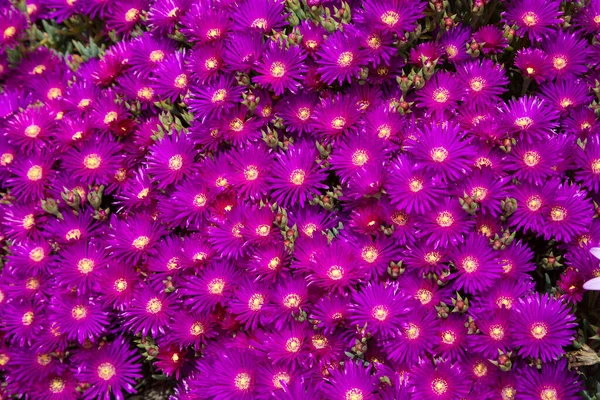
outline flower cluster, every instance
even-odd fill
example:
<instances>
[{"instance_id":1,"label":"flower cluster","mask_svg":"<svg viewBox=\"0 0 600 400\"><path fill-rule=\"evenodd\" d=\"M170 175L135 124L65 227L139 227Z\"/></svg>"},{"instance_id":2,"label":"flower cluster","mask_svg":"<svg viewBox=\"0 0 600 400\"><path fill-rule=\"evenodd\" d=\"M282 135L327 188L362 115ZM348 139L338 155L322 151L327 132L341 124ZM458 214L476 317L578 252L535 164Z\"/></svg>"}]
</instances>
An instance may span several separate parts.
<instances>
[{"instance_id":1,"label":"flower cluster","mask_svg":"<svg viewBox=\"0 0 600 400\"><path fill-rule=\"evenodd\" d=\"M600 245L600 126L597 115L600 92L600 1L518 0L453 2L435 0L28 0L17 5L0 0L0 241L0 377L0 395L45 399L120 399L165 381L174 399L575 399L584 389L583 368L595 354L597 298L584 294L583 282L600 275L600 264L589 250Z\"/></svg>"}]
</instances>

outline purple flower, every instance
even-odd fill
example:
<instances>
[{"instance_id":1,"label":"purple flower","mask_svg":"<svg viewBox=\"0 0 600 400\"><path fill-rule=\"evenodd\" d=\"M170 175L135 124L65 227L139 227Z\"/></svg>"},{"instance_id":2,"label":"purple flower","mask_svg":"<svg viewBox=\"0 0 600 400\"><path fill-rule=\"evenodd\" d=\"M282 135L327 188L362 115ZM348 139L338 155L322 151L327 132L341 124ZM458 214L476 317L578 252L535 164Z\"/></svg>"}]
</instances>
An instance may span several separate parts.
<instances>
[{"instance_id":1,"label":"purple flower","mask_svg":"<svg viewBox=\"0 0 600 400\"><path fill-rule=\"evenodd\" d=\"M306 56L298 46L292 46L285 50L272 41L263 54L262 59L255 68L258 74L253 80L264 87L272 89L276 95L282 95L286 89L294 94L300 85L297 80L303 80L303 75L306 70L303 63Z\"/></svg>"},{"instance_id":2,"label":"purple flower","mask_svg":"<svg viewBox=\"0 0 600 400\"><path fill-rule=\"evenodd\" d=\"M480 235L472 234L467 236L463 244L455 248L450 257L458 271L458 276L455 282L455 288L462 289L468 293L475 293L484 291L493 285L495 280L501 277L502 271L496 260L495 256L487 238Z\"/></svg>"},{"instance_id":3,"label":"purple flower","mask_svg":"<svg viewBox=\"0 0 600 400\"><path fill-rule=\"evenodd\" d=\"M443 115L445 111L449 111L456 108L459 102L463 99L465 92L464 87L455 75L445 72L438 72L428 81L422 89L418 91L416 99L418 100L417 106L425 108L432 114L439 116Z\"/></svg>"},{"instance_id":4,"label":"purple flower","mask_svg":"<svg viewBox=\"0 0 600 400\"><path fill-rule=\"evenodd\" d=\"M562 302L546 295L534 294L518 301L514 306L512 330L513 339L512 344L520 347L519 354L529 357L540 358L545 362L551 361L565 353L563 347L570 344L575 334L575 318Z\"/></svg>"},{"instance_id":5,"label":"purple flower","mask_svg":"<svg viewBox=\"0 0 600 400\"><path fill-rule=\"evenodd\" d=\"M355 37L350 37L341 31L337 31L334 35L329 36L317 53L319 67L317 71L325 83L331 84L337 81L340 85L346 82L351 82L353 78L358 77L361 67L366 64L366 55L365 51L359 48L359 44Z\"/></svg>"},{"instance_id":6,"label":"purple flower","mask_svg":"<svg viewBox=\"0 0 600 400\"><path fill-rule=\"evenodd\" d=\"M517 27L517 35L522 36L527 35L532 42L539 41L555 31L555 26L563 21L559 18L562 14L559 10L559 3L555 0L517 0L508 4L506 12L503 15L503 19L510 24L515 24Z\"/></svg>"},{"instance_id":7,"label":"purple flower","mask_svg":"<svg viewBox=\"0 0 600 400\"><path fill-rule=\"evenodd\" d=\"M570 398L577 398L582 387L582 383L577 373L573 371L569 371L566 359L543 364L541 371L538 368L526 367L522 369L516 380L517 393L525 399L550 398L554 397L567 399Z\"/></svg>"},{"instance_id":8,"label":"purple flower","mask_svg":"<svg viewBox=\"0 0 600 400\"><path fill-rule=\"evenodd\" d=\"M364 400L373 400L376 398L374 394L376 388L374 379L371 375L369 370L358 364L350 360L346 360L344 364L343 370L337 369L332 369L329 384L323 386L323 390L327 397L333 399L344 399L361 398Z\"/></svg>"},{"instance_id":9,"label":"purple flower","mask_svg":"<svg viewBox=\"0 0 600 400\"><path fill-rule=\"evenodd\" d=\"M173 183L177 183L185 176L193 173L195 169L194 165L194 160L196 153L192 143L186 135L179 135L174 132L169 135L150 147L150 154L148 158L148 166L147 170L158 182L158 188L164 188Z\"/></svg>"},{"instance_id":10,"label":"purple flower","mask_svg":"<svg viewBox=\"0 0 600 400\"><path fill-rule=\"evenodd\" d=\"M173 299L169 296L154 289L149 286L144 285L136 289L133 294L133 298L128 309L121 313L125 321L124 326L134 334L140 333L144 336L151 334L155 336L160 333L164 333L170 319L176 309L173 304Z\"/></svg>"},{"instance_id":11,"label":"purple flower","mask_svg":"<svg viewBox=\"0 0 600 400\"><path fill-rule=\"evenodd\" d=\"M311 194L316 194L319 190L327 188L322 182L326 179L326 174L317 163L317 157L316 148L304 142L292 146L287 152L276 154L276 160L270 180L273 198L279 203L285 206L296 204L304 204Z\"/></svg>"},{"instance_id":12,"label":"purple flower","mask_svg":"<svg viewBox=\"0 0 600 400\"><path fill-rule=\"evenodd\" d=\"M96 398L104 400L109 400L112 394L119 399L123 399L123 391L130 393L136 393L136 379L142 378L141 369L138 363L139 357L136 350L131 348L122 337L118 337L112 342L91 354L90 358L85 360L80 376L84 380L90 384L89 388L84 392L85 398Z\"/></svg>"},{"instance_id":13,"label":"purple flower","mask_svg":"<svg viewBox=\"0 0 600 400\"><path fill-rule=\"evenodd\" d=\"M469 382L463 369L459 363L452 364L446 361L433 365L429 360L425 360L417 369L411 372L411 378L409 383L413 390L413 395L425 399L441 399L448 400L456 398L460 398L468 396L469 388Z\"/></svg>"}]
</instances>

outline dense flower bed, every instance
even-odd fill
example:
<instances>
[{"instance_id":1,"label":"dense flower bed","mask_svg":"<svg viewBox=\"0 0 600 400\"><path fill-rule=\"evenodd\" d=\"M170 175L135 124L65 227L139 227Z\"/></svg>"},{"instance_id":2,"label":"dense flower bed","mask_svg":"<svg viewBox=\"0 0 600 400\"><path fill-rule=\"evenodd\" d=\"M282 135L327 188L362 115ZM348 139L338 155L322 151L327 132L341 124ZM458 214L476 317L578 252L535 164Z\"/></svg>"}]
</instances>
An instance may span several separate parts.
<instances>
[{"instance_id":1,"label":"dense flower bed","mask_svg":"<svg viewBox=\"0 0 600 400\"><path fill-rule=\"evenodd\" d=\"M600 264L588 251L600 243L597 201L600 190L600 126L597 120L600 1L516 0L348 0L38 0L15 2L0 0L0 238L4 243L0 279L0 397L18 395L34 399L116 398L159 390L181 399L569 399L596 395L597 296L583 291L583 282L600 275Z\"/></svg>"}]
</instances>

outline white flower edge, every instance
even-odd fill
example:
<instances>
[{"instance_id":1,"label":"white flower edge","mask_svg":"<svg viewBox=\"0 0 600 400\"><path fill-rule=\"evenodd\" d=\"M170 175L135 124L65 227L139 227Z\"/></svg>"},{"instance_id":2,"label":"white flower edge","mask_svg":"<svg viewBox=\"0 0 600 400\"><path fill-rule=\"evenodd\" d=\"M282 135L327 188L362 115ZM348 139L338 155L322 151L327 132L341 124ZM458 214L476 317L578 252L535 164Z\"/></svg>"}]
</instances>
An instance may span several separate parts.
<instances>
[{"instance_id":1,"label":"white flower edge","mask_svg":"<svg viewBox=\"0 0 600 400\"><path fill-rule=\"evenodd\" d=\"M583 288L586 290L600 290L600 277L596 277L584 283ZM599 259L600 259L600 247L595 247L590 249L590 253L595 257Z\"/></svg>"}]
</instances>

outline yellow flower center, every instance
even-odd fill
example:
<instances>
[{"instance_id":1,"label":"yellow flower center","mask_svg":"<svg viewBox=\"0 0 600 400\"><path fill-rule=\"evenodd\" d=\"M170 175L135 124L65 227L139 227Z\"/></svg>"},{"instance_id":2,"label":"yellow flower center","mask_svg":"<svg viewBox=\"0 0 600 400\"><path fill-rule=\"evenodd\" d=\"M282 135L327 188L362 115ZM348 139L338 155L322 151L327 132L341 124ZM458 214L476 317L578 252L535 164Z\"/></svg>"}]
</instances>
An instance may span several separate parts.
<instances>
[{"instance_id":1,"label":"yellow flower center","mask_svg":"<svg viewBox=\"0 0 600 400\"><path fill-rule=\"evenodd\" d=\"M377 248L373 246L365 246L362 250L361 255L362 259L369 263L372 263L376 261L378 257L379 253Z\"/></svg>"},{"instance_id":2,"label":"yellow flower center","mask_svg":"<svg viewBox=\"0 0 600 400\"><path fill-rule=\"evenodd\" d=\"M446 344L452 344L454 343L456 339L456 335L455 332L451 331L446 331L441 334L441 336L442 342Z\"/></svg>"},{"instance_id":3,"label":"yellow flower center","mask_svg":"<svg viewBox=\"0 0 600 400\"><path fill-rule=\"evenodd\" d=\"M557 400L559 399L558 394L556 389L552 387L544 387L544 388L540 393L540 400Z\"/></svg>"},{"instance_id":4,"label":"yellow flower center","mask_svg":"<svg viewBox=\"0 0 600 400\"><path fill-rule=\"evenodd\" d=\"M211 99L211 102L214 103L218 103L223 102L227 94L227 90L225 89L219 89L215 91Z\"/></svg>"},{"instance_id":5,"label":"yellow flower center","mask_svg":"<svg viewBox=\"0 0 600 400\"><path fill-rule=\"evenodd\" d=\"M141 200L144 199L148 196L149 192L149 188L144 188L138 193L137 198Z\"/></svg>"},{"instance_id":6,"label":"yellow flower center","mask_svg":"<svg viewBox=\"0 0 600 400\"><path fill-rule=\"evenodd\" d=\"M476 271L477 270L479 265L477 260L476 258L471 256L466 256L462 261L461 265L464 271L468 273L472 273Z\"/></svg>"},{"instance_id":7,"label":"yellow flower center","mask_svg":"<svg viewBox=\"0 0 600 400\"><path fill-rule=\"evenodd\" d=\"M16 29L14 26L10 26L4 30L3 35L4 39L7 40L13 37L16 33Z\"/></svg>"},{"instance_id":8,"label":"yellow flower center","mask_svg":"<svg viewBox=\"0 0 600 400\"><path fill-rule=\"evenodd\" d=\"M163 61L165 57L165 53L161 50L154 50L150 53L149 58L150 61L155 63Z\"/></svg>"},{"instance_id":9,"label":"yellow flower center","mask_svg":"<svg viewBox=\"0 0 600 400\"><path fill-rule=\"evenodd\" d=\"M24 314L22 317L22 323L24 326L28 326L31 325L34 319L34 313L31 311L29 311L25 313Z\"/></svg>"},{"instance_id":10,"label":"yellow flower center","mask_svg":"<svg viewBox=\"0 0 600 400\"><path fill-rule=\"evenodd\" d=\"M539 18L537 14L532 11L528 11L523 14L521 19L526 26L531 27L537 24L539 20Z\"/></svg>"},{"instance_id":11,"label":"yellow flower center","mask_svg":"<svg viewBox=\"0 0 600 400\"><path fill-rule=\"evenodd\" d=\"M201 193L202 194L198 194L194 197L193 202L194 206L201 208L205 206L207 202L207 198L205 194Z\"/></svg>"},{"instance_id":12,"label":"yellow flower center","mask_svg":"<svg viewBox=\"0 0 600 400\"><path fill-rule=\"evenodd\" d=\"M87 108L90 104L91 103L91 99L90 99L85 98L80 100L77 106L78 108L83 109Z\"/></svg>"},{"instance_id":13,"label":"yellow flower center","mask_svg":"<svg viewBox=\"0 0 600 400\"><path fill-rule=\"evenodd\" d=\"M285 372L278 372L273 376L272 381L273 386L278 389L282 389L283 387L281 381L285 382L285 384L289 384L290 380L291 379L289 374Z\"/></svg>"},{"instance_id":14,"label":"yellow flower center","mask_svg":"<svg viewBox=\"0 0 600 400\"><path fill-rule=\"evenodd\" d=\"M369 158L369 157L366 151L361 149L354 152L352 156L352 163L356 166L362 166L368 162Z\"/></svg>"},{"instance_id":15,"label":"yellow flower center","mask_svg":"<svg viewBox=\"0 0 600 400\"><path fill-rule=\"evenodd\" d=\"M133 247L134 247L139 250L142 250L146 248L150 241L150 238L147 236L139 236L139 237L135 239L132 243Z\"/></svg>"},{"instance_id":16,"label":"yellow flower center","mask_svg":"<svg viewBox=\"0 0 600 400\"><path fill-rule=\"evenodd\" d=\"M488 189L480 186L478 186L471 189L471 196L476 198L477 200L482 201L486 198L488 193Z\"/></svg>"},{"instance_id":17,"label":"yellow flower center","mask_svg":"<svg viewBox=\"0 0 600 400\"><path fill-rule=\"evenodd\" d=\"M375 50L376 50L381 47L382 43L380 36L376 34L371 34L367 39L367 45L371 48Z\"/></svg>"},{"instance_id":18,"label":"yellow flower center","mask_svg":"<svg viewBox=\"0 0 600 400\"><path fill-rule=\"evenodd\" d=\"M100 167L102 159L98 154L94 153L85 156L83 162L85 168L90 169L96 169Z\"/></svg>"},{"instance_id":19,"label":"yellow flower center","mask_svg":"<svg viewBox=\"0 0 600 400\"><path fill-rule=\"evenodd\" d=\"M318 43L314 40L308 39L310 40L306 40L305 44L308 48L313 49L315 49L318 45Z\"/></svg>"},{"instance_id":20,"label":"yellow flower center","mask_svg":"<svg viewBox=\"0 0 600 400\"><path fill-rule=\"evenodd\" d=\"M140 12L139 10L135 8L132 8L128 10L125 15L125 20L128 22L132 22L138 19Z\"/></svg>"},{"instance_id":21,"label":"yellow flower center","mask_svg":"<svg viewBox=\"0 0 600 400\"><path fill-rule=\"evenodd\" d=\"M87 311L85 307L81 305L77 305L72 309L71 314L74 319L79 320L84 319L87 315Z\"/></svg>"},{"instance_id":22,"label":"yellow flower center","mask_svg":"<svg viewBox=\"0 0 600 400\"><path fill-rule=\"evenodd\" d=\"M560 101L560 105L563 109L573 105L575 103L570 98L566 97Z\"/></svg>"},{"instance_id":23,"label":"yellow flower center","mask_svg":"<svg viewBox=\"0 0 600 400\"><path fill-rule=\"evenodd\" d=\"M478 92L482 90L485 86L486 82L484 78L480 77L474 77L470 82L470 86L472 90Z\"/></svg>"},{"instance_id":24,"label":"yellow flower center","mask_svg":"<svg viewBox=\"0 0 600 400\"><path fill-rule=\"evenodd\" d=\"M259 175L259 172L257 166L253 165L249 165L243 171L245 179L248 181L253 181L257 179Z\"/></svg>"},{"instance_id":25,"label":"yellow flower center","mask_svg":"<svg viewBox=\"0 0 600 400\"><path fill-rule=\"evenodd\" d=\"M180 261L179 257L175 256L175 257L170 258L167 263L167 269L170 270L174 270L179 269L179 265Z\"/></svg>"},{"instance_id":26,"label":"yellow flower center","mask_svg":"<svg viewBox=\"0 0 600 400\"><path fill-rule=\"evenodd\" d=\"M516 395L516 391L514 387L510 386L505 386L502 390L501 392L502 400L514 400Z\"/></svg>"},{"instance_id":27,"label":"yellow flower center","mask_svg":"<svg viewBox=\"0 0 600 400\"><path fill-rule=\"evenodd\" d=\"M59 88L52 88L48 90L47 94L47 98L51 100L53 100L61 96L62 94L62 90Z\"/></svg>"},{"instance_id":28,"label":"yellow flower center","mask_svg":"<svg viewBox=\"0 0 600 400\"><path fill-rule=\"evenodd\" d=\"M186 74L182 73L176 77L174 82L174 86L179 89L183 89L187 87L188 82L188 78Z\"/></svg>"},{"instance_id":29,"label":"yellow flower center","mask_svg":"<svg viewBox=\"0 0 600 400\"><path fill-rule=\"evenodd\" d=\"M441 254L439 252L433 251L425 254L424 259L428 264L433 265L439 262L441 258Z\"/></svg>"},{"instance_id":30,"label":"yellow flower center","mask_svg":"<svg viewBox=\"0 0 600 400\"><path fill-rule=\"evenodd\" d=\"M173 156L169 159L168 164L169 169L174 170L172 171L177 171L181 169L183 165L183 159L181 155L178 154Z\"/></svg>"},{"instance_id":31,"label":"yellow flower center","mask_svg":"<svg viewBox=\"0 0 600 400\"><path fill-rule=\"evenodd\" d=\"M290 308L297 308L301 302L301 298L298 294L292 293L287 295L286 295L282 301L285 307Z\"/></svg>"},{"instance_id":32,"label":"yellow flower center","mask_svg":"<svg viewBox=\"0 0 600 400\"><path fill-rule=\"evenodd\" d=\"M44 354L39 354L36 356L36 360L38 364L42 366L46 366L49 365L52 359L51 355L46 353L42 353Z\"/></svg>"},{"instance_id":33,"label":"yellow flower center","mask_svg":"<svg viewBox=\"0 0 600 400\"><path fill-rule=\"evenodd\" d=\"M144 87L144 88L139 89L137 93L138 98L148 101L152 99L154 94L154 90L152 88L148 87Z\"/></svg>"},{"instance_id":34,"label":"yellow flower center","mask_svg":"<svg viewBox=\"0 0 600 400\"><path fill-rule=\"evenodd\" d=\"M487 375L488 368L487 367L483 362L479 362L481 363L478 363L473 366L473 370L474 374L478 377L482 377L486 375Z\"/></svg>"},{"instance_id":35,"label":"yellow flower center","mask_svg":"<svg viewBox=\"0 0 600 400\"><path fill-rule=\"evenodd\" d=\"M430 157L431 157L433 161L440 163L445 161L449 154L448 150L443 147L436 147L430 150Z\"/></svg>"},{"instance_id":36,"label":"yellow flower center","mask_svg":"<svg viewBox=\"0 0 600 400\"><path fill-rule=\"evenodd\" d=\"M190 334L194 336L198 336L204 333L205 332L205 328L203 324L199 322L194 322L190 328Z\"/></svg>"},{"instance_id":37,"label":"yellow flower center","mask_svg":"<svg viewBox=\"0 0 600 400\"><path fill-rule=\"evenodd\" d=\"M290 177L289 181L293 184L299 186L304 184L306 174L304 170L300 169L294 169L290 175Z\"/></svg>"},{"instance_id":38,"label":"yellow flower center","mask_svg":"<svg viewBox=\"0 0 600 400\"><path fill-rule=\"evenodd\" d=\"M344 128L346 124L346 119L343 117L340 116L335 118L331 121L331 124L332 128L337 129L339 130Z\"/></svg>"},{"instance_id":39,"label":"yellow flower center","mask_svg":"<svg viewBox=\"0 0 600 400\"><path fill-rule=\"evenodd\" d=\"M433 297L433 293L430 291L426 289L419 289L416 294L415 297L416 298L421 302L421 304L425 305L431 302Z\"/></svg>"},{"instance_id":40,"label":"yellow flower center","mask_svg":"<svg viewBox=\"0 0 600 400\"><path fill-rule=\"evenodd\" d=\"M448 384L445 379L440 378L436 378L432 381L431 386L431 390L439 396L440 396L447 392L448 390Z\"/></svg>"},{"instance_id":41,"label":"yellow flower center","mask_svg":"<svg viewBox=\"0 0 600 400\"><path fill-rule=\"evenodd\" d=\"M36 247L30 251L29 256L30 259L35 262L39 262L42 261L45 257L45 252L43 248L41 247Z\"/></svg>"},{"instance_id":42,"label":"yellow flower center","mask_svg":"<svg viewBox=\"0 0 600 400\"><path fill-rule=\"evenodd\" d=\"M399 21L400 20L400 16L397 12L393 11L385 11L381 16L381 21L385 24L391 27L395 26Z\"/></svg>"},{"instance_id":43,"label":"yellow flower center","mask_svg":"<svg viewBox=\"0 0 600 400\"><path fill-rule=\"evenodd\" d=\"M156 297L151 299L147 302L146 308L146 312L150 313L151 314L155 314L159 313L162 309L162 303L160 299Z\"/></svg>"},{"instance_id":44,"label":"yellow flower center","mask_svg":"<svg viewBox=\"0 0 600 400\"><path fill-rule=\"evenodd\" d=\"M523 162L528 166L533 167L539 164L541 160L541 157L539 153L534 151L528 151L524 154L523 158Z\"/></svg>"},{"instance_id":45,"label":"yellow flower center","mask_svg":"<svg viewBox=\"0 0 600 400\"><path fill-rule=\"evenodd\" d=\"M116 375L116 369L114 365L108 362L107 362L100 364L97 369L97 376L106 381L110 380L112 377Z\"/></svg>"},{"instance_id":46,"label":"yellow flower center","mask_svg":"<svg viewBox=\"0 0 600 400\"><path fill-rule=\"evenodd\" d=\"M26 230L30 230L35 224L34 214L28 214L23 218L22 225Z\"/></svg>"},{"instance_id":47,"label":"yellow flower center","mask_svg":"<svg viewBox=\"0 0 600 400\"><path fill-rule=\"evenodd\" d=\"M337 281L342 279L344 275L344 270L341 266L335 265L334 265L329 268L327 272L327 276L332 280Z\"/></svg>"},{"instance_id":48,"label":"yellow flower center","mask_svg":"<svg viewBox=\"0 0 600 400\"><path fill-rule=\"evenodd\" d=\"M126 290L128 286L128 284L126 280L122 278L118 278L114 283L114 287L117 292L122 292Z\"/></svg>"},{"instance_id":49,"label":"yellow flower center","mask_svg":"<svg viewBox=\"0 0 600 400\"><path fill-rule=\"evenodd\" d=\"M180 10L180 8L179 7L175 7L166 15L170 18L175 18L179 12Z\"/></svg>"},{"instance_id":50,"label":"yellow flower center","mask_svg":"<svg viewBox=\"0 0 600 400\"><path fill-rule=\"evenodd\" d=\"M250 310L255 311L260 311L263 306L265 299L263 295L258 293L254 293L250 298L248 302L248 306Z\"/></svg>"},{"instance_id":51,"label":"yellow flower center","mask_svg":"<svg viewBox=\"0 0 600 400\"><path fill-rule=\"evenodd\" d=\"M344 400L363 400L364 398L363 391L357 388L353 388L345 392L345 396Z\"/></svg>"},{"instance_id":52,"label":"yellow flower center","mask_svg":"<svg viewBox=\"0 0 600 400\"><path fill-rule=\"evenodd\" d=\"M382 305L378 305L373 308L371 313L372 317L380 321L383 321L387 319L389 312L388 308L386 306Z\"/></svg>"},{"instance_id":53,"label":"yellow flower center","mask_svg":"<svg viewBox=\"0 0 600 400\"><path fill-rule=\"evenodd\" d=\"M568 59L563 55L557 55L552 58L554 68L558 70L562 70L566 67L568 63Z\"/></svg>"},{"instance_id":54,"label":"yellow flower center","mask_svg":"<svg viewBox=\"0 0 600 400\"><path fill-rule=\"evenodd\" d=\"M567 217L567 211L564 207L558 206L556 206L552 208L550 213L551 217L552 220L557 222L562 221Z\"/></svg>"},{"instance_id":55,"label":"yellow flower center","mask_svg":"<svg viewBox=\"0 0 600 400\"><path fill-rule=\"evenodd\" d=\"M5 153L0 156L0 165L4 167L5 166L9 165L14 159L14 155L10 153Z\"/></svg>"},{"instance_id":56,"label":"yellow flower center","mask_svg":"<svg viewBox=\"0 0 600 400\"><path fill-rule=\"evenodd\" d=\"M244 121L243 121L239 118L234 118L229 124L230 129L236 132L240 132L243 129L244 125Z\"/></svg>"},{"instance_id":57,"label":"yellow flower center","mask_svg":"<svg viewBox=\"0 0 600 400\"><path fill-rule=\"evenodd\" d=\"M34 138L38 136L41 131L41 128L37 125L29 125L25 130L25 136L32 138Z\"/></svg>"},{"instance_id":58,"label":"yellow flower center","mask_svg":"<svg viewBox=\"0 0 600 400\"><path fill-rule=\"evenodd\" d=\"M347 51L341 53L338 58L337 63L340 67L345 68L351 65L354 59L354 55L351 51Z\"/></svg>"},{"instance_id":59,"label":"yellow flower center","mask_svg":"<svg viewBox=\"0 0 600 400\"><path fill-rule=\"evenodd\" d=\"M43 171L42 167L38 165L33 165L27 172L27 178L32 181L37 181L41 179L42 179L42 175Z\"/></svg>"},{"instance_id":60,"label":"yellow flower center","mask_svg":"<svg viewBox=\"0 0 600 400\"><path fill-rule=\"evenodd\" d=\"M291 353L296 353L300 351L301 347L301 342L298 338L292 337L286 341L286 346L285 344L286 351L287 351Z\"/></svg>"},{"instance_id":61,"label":"yellow flower center","mask_svg":"<svg viewBox=\"0 0 600 400\"><path fill-rule=\"evenodd\" d=\"M77 266L78 270L83 274L88 274L93 271L95 267L95 263L92 259L86 258L82 258L82 259L78 261Z\"/></svg>"},{"instance_id":62,"label":"yellow flower center","mask_svg":"<svg viewBox=\"0 0 600 400\"><path fill-rule=\"evenodd\" d=\"M445 50L447 54L449 59L451 59L455 58L458 53L458 48L454 45L449 45L445 47Z\"/></svg>"},{"instance_id":63,"label":"yellow flower center","mask_svg":"<svg viewBox=\"0 0 600 400\"><path fill-rule=\"evenodd\" d=\"M378 137L382 139L387 139L390 137L391 133L391 128L389 125L385 124L384 124L380 126L379 126L377 130Z\"/></svg>"},{"instance_id":64,"label":"yellow flower center","mask_svg":"<svg viewBox=\"0 0 600 400\"><path fill-rule=\"evenodd\" d=\"M503 308L510 309L512 308L513 300L514 299L505 296L501 296L496 299L495 304L496 304L498 308Z\"/></svg>"},{"instance_id":65,"label":"yellow flower center","mask_svg":"<svg viewBox=\"0 0 600 400\"><path fill-rule=\"evenodd\" d=\"M591 169L594 174L600 174L600 159L594 159L591 164Z\"/></svg>"},{"instance_id":66,"label":"yellow flower center","mask_svg":"<svg viewBox=\"0 0 600 400\"><path fill-rule=\"evenodd\" d=\"M537 195L533 195L528 198L526 202L528 209L532 211L536 211L540 209L542 205L542 201L541 197Z\"/></svg>"},{"instance_id":67,"label":"yellow flower center","mask_svg":"<svg viewBox=\"0 0 600 400\"><path fill-rule=\"evenodd\" d=\"M275 78L280 78L284 76L286 72L286 68L284 64L281 62L275 62L271 65L270 70L270 74Z\"/></svg>"},{"instance_id":68,"label":"yellow flower center","mask_svg":"<svg viewBox=\"0 0 600 400\"><path fill-rule=\"evenodd\" d=\"M505 329L500 325L493 325L489 327L489 336L493 339L499 341L503 339L505 335Z\"/></svg>"},{"instance_id":69,"label":"yellow flower center","mask_svg":"<svg viewBox=\"0 0 600 400\"><path fill-rule=\"evenodd\" d=\"M395 225L402 226L406 225L408 221L408 216L406 213L399 211L395 211L392 215L391 217L392 221Z\"/></svg>"},{"instance_id":70,"label":"yellow flower center","mask_svg":"<svg viewBox=\"0 0 600 400\"><path fill-rule=\"evenodd\" d=\"M223 293L225 286L225 282L223 279L219 278L215 278L209 282L207 286L208 288L209 293L213 294L220 295Z\"/></svg>"},{"instance_id":71,"label":"yellow flower center","mask_svg":"<svg viewBox=\"0 0 600 400\"><path fill-rule=\"evenodd\" d=\"M61 393L64 391L65 385L65 381L62 379L57 377L52 379L51 380L48 388L51 393L55 393L56 394Z\"/></svg>"},{"instance_id":72,"label":"yellow flower center","mask_svg":"<svg viewBox=\"0 0 600 400\"><path fill-rule=\"evenodd\" d=\"M28 290L35 290L39 289L40 285L40 283L38 279L34 277L30 277L32 278L28 278L25 285Z\"/></svg>"},{"instance_id":73,"label":"yellow flower center","mask_svg":"<svg viewBox=\"0 0 600 400\"><path fill-rule=\"evenodd\" d=\"M205 68L208 70L212 70L218 67L218 62L217 58L213 57L209 57L205 62Z\"/></svg>"},{"instance_id":74,"label":"yellow flower center","mask_svg":"<svg viewBox=\"0 0 600 400\"><path fill-rule=\"evenodd\" d=\"M418 338L420 335L420 329L417 325L413 323L409 323L407 328L403 329L406 336L409 340L413 340Z\"/></svg>"},{"instance_id":75,"label":"yellow flower center","mask_svg":"<svg viewBox=\"0 0 600 400\"><path fill-rule=\"evenodd\" d=\"M268 236L270 232L270 226L265 224L262 224L257 227L255 231L257 235L264 237Z\"/></svg>"},{"instance_id":76,"label":"yellow flower center","mask_svg":"<svg viewBox=\"0 0 600 400\"><path fill-rule=\"evenodd\" d=\"M409 187L412 192L416 193L422 190L424 181L422 179L418 178L412 178L409 182Z\"/></svg>"},{"instance_id":77,"label":"yellow flower center","mask_svg":"<svg viewBox=\"0 0 600 400\"><path fill-rule=\"evenodd\" d=\"M444 103L448 101L449 100L449 96L450 94L448 90L444 88L438 88L434 90L432 95L432 99L438 103Z\"/></svg>"},{"instance_id":78,"label":"yellow flower center","mask_svg":"<svg viewBox=\"0 0 600 400\"><path fill-rule=\"evenodd\" d=\"M117 112L113 111L109 111L105 116L103 121L104 123L104 124L108 125L115 121L116 120L118 116Z\"/></svg>"},{"instance_id":79,"label":"yellow flower center","mask_svg":"<svg viewBox=\"0 0 600 400\"><path fill-rule=\"evenodd\" d=\"M439 213L436 219L437 224L442 227L449 227L454 223L454 219L453 215L449 212L448 211L444 211Z\"/></svg>"},{"instance_id":80,"label":"yellow flower center","mask_svg":"<svg viewBox=\"0 0 600 400\"><path fill-rule=\"evenodd\" d=\"M521 129L526 129L530 128L533 125L534 121L529 117L520 117L515 119L514 124L516 126Z\"/></svg>"},{"instance_id":81,"label":"yellow flower center","mask_svg":"<svg viewBox=\"0 0 600 400\"><path fill-rule=\"evenodd\" d=\"M302 228L302 232L308 236L312 238L313 237L313 233L317 230L317 228L316 224L312 223L306 223Z\"/></svg>"},{"instance_id":82,"label":"yellow flower center","mask_svg":"<svg viewBox=\"0 0 600 400\"><path fill-rule=\"evenodd\" d=\"M238 374L237 374L234 379L234 384L237 389L241 390L245 390L249 389L251 381L251 378L249 374L243 372Z\"/></svg>"},{"instance_id":83,"label":"yellow flower center","mask_svg":"<svg viewBox=\"0 0 600 400\"><path fill-rule=\"evenodd\" d=\"M243 229L244 227L242 223L236 223L232 228L232 233L234 237L238 238L242 238L241 231L242 227Z\"/></svg>"},{"instance_id":84,"label":"yellow flower center","mask_svg":"<svg viewBox=\"0 0 600 400\"><path fill-rule=\"evenodd\" d=\"M538 340L542 339L546 336L548 332L548 328L546 324L542 323L534 323L531 327L530 331L533 337Z\"/></svg>"},{"instance_id":85,"label":"yellow flower center","mask_svg":"<svg viewBox=\"0 0 600 400\"><path fill-rule=\"evenodd\" d=\"M216 28L211 28L213 29L209 29L206 34L207 39L212 40L219 38L221 36L222 32L220 29Z\"/></svg>"},{"instance_id":86,"label":"yellow flower center","mask_svg":"<svg viewBox=\"0 0 600 400\"><path fill-rule=\"evenodd\" d=\"M254 28L256 28L264 30L267 26L267 20L264 18L257 18L251 23L251 27Z\"/></svg>"}]
</instances>

